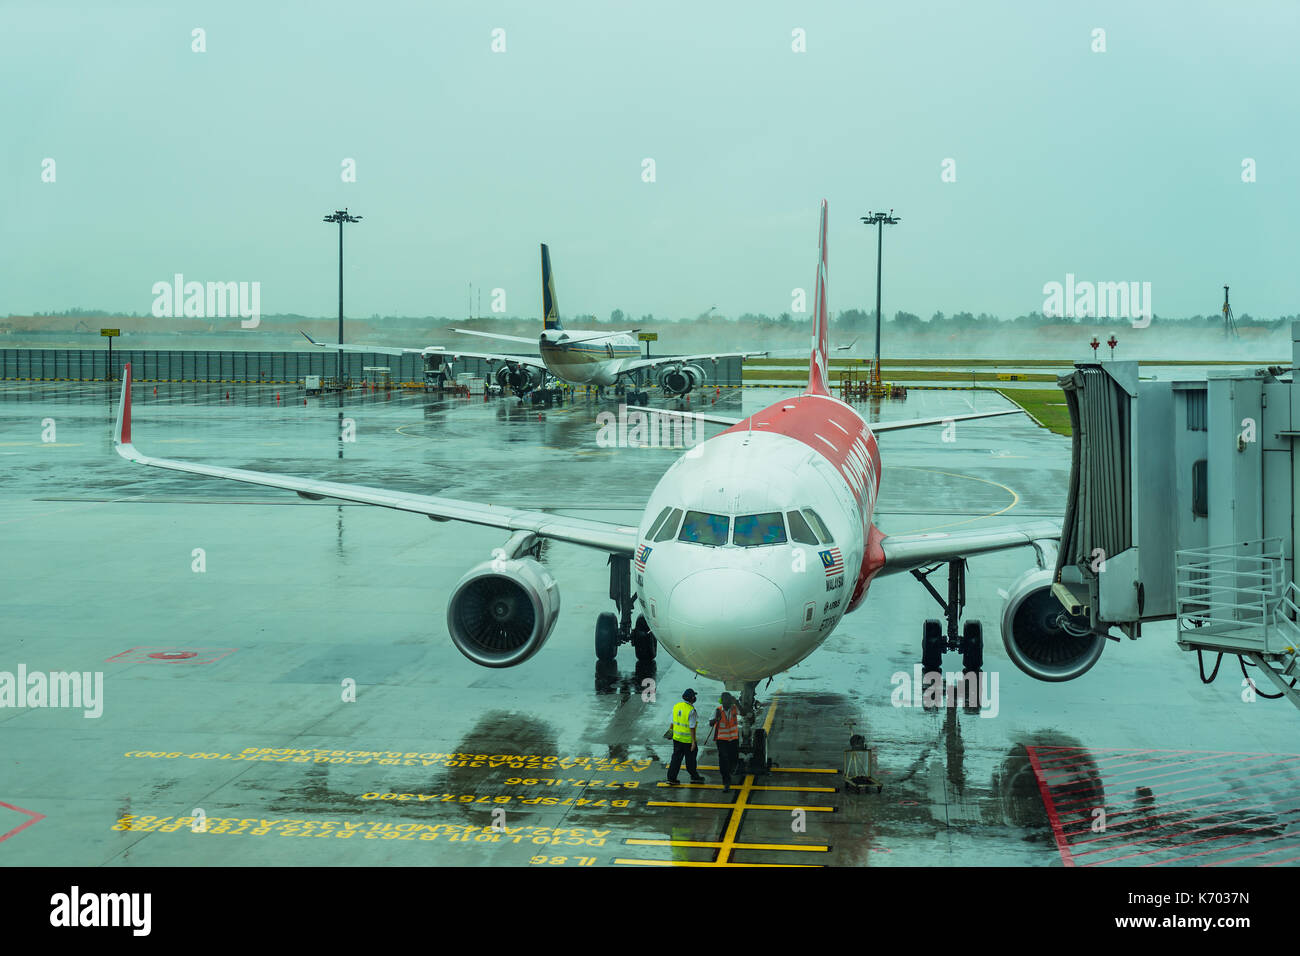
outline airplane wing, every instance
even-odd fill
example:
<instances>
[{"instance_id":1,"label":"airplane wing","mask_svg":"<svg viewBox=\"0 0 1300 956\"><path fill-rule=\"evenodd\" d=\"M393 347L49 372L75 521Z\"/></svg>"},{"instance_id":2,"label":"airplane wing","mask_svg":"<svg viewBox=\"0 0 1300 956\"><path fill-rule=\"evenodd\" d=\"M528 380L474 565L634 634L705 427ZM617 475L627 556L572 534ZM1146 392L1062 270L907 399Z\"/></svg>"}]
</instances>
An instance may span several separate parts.
<instances>
[{"instance_id":1,"label":"airplane wing","mask_svg":"<svg viewBox=\"0 0 1300 956\"><path fill-rule=\"evenodd\" d=\"M657 366L700 361L714 361L724 358L740 358L762 356L768 355L767 351L750 351L752 352L714 353L706 353L690 355L669 356L629 361L623 364L619 370L619 374L626 374L637 370L653 368Z\"/></svg>"},{"instance_id":2,"label":"airplane wing","mask_svg":"<svg viewBox=\"0 0 1300 956\"><path fill-rule=\"evenodd\" d=\"M1013 409L890 422L868 423L873 433L878 433L917 427L946 424L952 422L1022 413L1023 409L1018 407ZM734 426L747 420L743 418L735 418L704 413L688 412L652 407L639 408L649 413L686 419L700 420L711 423Z\"/></svg>"},{"instance_id":3,"label":"airplane wing","mask_svg":"<svg viewBox=\"0 0 1300 956\"><path fill-rule=\"evenodd\" d=\"M1058 542L1062 534L1060 524L1050 521L1037 521L993 528L951 532L886 535L881 542L886 561L879 575L898 573L962 557L1022 546L1031 545L1042 554L1045 542ZM1051 561L1039 561L1046 566Z\"/></svg>"},{"instance_id":4,"label":"airplane wing","mask_svg":"<svg viewBox=\"0 0 1300 956\"><path fill-rule=\"evenodd\" d=\"M707 413L689 412L661 408L650 406L628 406L628 412L641 411L662 416L690 421L701 421L716 424L730 426L738 424L745 420Z\"/></svg>"},{"instance_id":5,"label":"airplane wing","mask_svg":"<svg viewBox=\"0 0 1300 956\"><path fill-rule=\"evenodd\" d=\"M536 348L538 341L536 337L526 337L514 336L503 334L456 328L451 328L448 330L462 334L484 337L505 341L520 343L525 343Z\"/></svg>"},{"instance_id":6,"label":"airplane wing","mask_svg":"<svg viewBox=\"0 0 1300 956\"><path fill-rule=\"evenodd\" d=\"M302 332L309 342L323 349L393 355L416 354L427 356L443 356L454 361L460 358L475 358L493 362L507 362L536 368L549 371L539 356L515 355L495 353L483 353L451 349L440 346L431 346L421 349L349 344L340 345L335 343L319 342ZM532 340L521 340L532 344Z\"/></svg>"},{"instance_id":7,"label":"airplane wing","mask_svg":"<svg viewBox=\"0 0 1300 956\"><path fill-rule=\"evenodd\" d=\"M969 420L1024 413L1024 409L1017 407L1012 409L956 415L939 416L935 417L887 422L868 423L872 432L878 434L890 431L944 424L951 422Z\"/></svg>"},{"instance_id":8,"label":"airplane wing","mask_svg":"<svg viewBox=\"0 0 1300 956\"><path fill-rule=\"evenodd\" d=\"M391 491L370 487L194 463L145 455L133 446L131 431L131 366L128 362L123 371L123 384L114 434L116 452L130 462L176 471L232 480L294 492L308 499L333 499L390 508L423 515L438 521L459 521L512 531L530 531L539 537L581 545L616 554L633 554L637 540L637 527L433 496Z\"/></svg>"}]
</instances>

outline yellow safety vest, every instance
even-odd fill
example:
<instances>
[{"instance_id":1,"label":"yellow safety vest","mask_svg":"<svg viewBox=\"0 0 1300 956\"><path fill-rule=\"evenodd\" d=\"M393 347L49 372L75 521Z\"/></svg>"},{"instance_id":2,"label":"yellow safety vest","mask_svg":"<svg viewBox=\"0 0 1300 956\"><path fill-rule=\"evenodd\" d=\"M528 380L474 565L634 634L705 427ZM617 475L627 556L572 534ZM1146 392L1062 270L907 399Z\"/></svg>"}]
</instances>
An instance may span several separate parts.
<instances>
[{"instance_id":1,"label":"yellow safety vest","mask_svg":"<svg viewBox=\"0 0 1300 956\"><path fill-rule=\"evenodd\" d=\"M690 703L683 701L674 705L672 722L673 726L673 739L679 741L688 743L692 740L689 722L690 715L694 708Z\"/></svg>"}]
</instances>

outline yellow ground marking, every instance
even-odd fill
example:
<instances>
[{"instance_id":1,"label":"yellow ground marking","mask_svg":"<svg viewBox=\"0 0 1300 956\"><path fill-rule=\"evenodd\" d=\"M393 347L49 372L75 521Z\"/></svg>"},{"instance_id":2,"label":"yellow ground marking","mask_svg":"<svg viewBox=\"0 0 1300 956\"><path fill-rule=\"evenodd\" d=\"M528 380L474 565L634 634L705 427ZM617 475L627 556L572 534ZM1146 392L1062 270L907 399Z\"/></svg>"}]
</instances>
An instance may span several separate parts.
<instances>
[{"instance_id":1,"label":"yellow ground marking","mask_svg":"<svg viewBox=\"0 0 1300 956\"><path fill-rule=\"evenodd\" d=\"M749 794L756 791L836 792L836 788L756 785L754 774L744 774L742 783L736 788L737 798L735 803L707 802L648 801L646 807L672 807L702 809L727 809L730 814L723 837L718 841L701 841L658 839L625 839L625 845L713 849L719 850L716 859L708 862L616 858L612 862L618 864L653 866L761 867L808 866L804 864L765 864L739 863L729 859L736 850L766 850L812 852L829 852L829 845L804 845L752 843L738 842L737 835L745 810L835 812L835 807L748 803ZM765 733L770 733L779 700L779 691L774 697L761 726ZM839 773L835 768L779 768L777 772L822 773ZM705 790L721 790L721 785L699 784L683 784L682 788ZM716 766L701 766L697 769L717 770ZM659 783L660 787L668 787L668 783Z\"/></svg>"},{"instance_id":2,"label":"yellow ground marking","mask_svg":"<svg viewBox=\"0 0 1300 956\"><path fill-rule=\"evenodd\" d=\"M970 523L999 515L1008 511L1013 508L1019 503L1020 497L1013 489L1002 483L966 474L944 472L931 469L915 468L917 470L950 477L963 478L989 484L1002 489L1012 496L1012 502L1001 509L985 514L955 522L901 532L912 534L923 533Z\"/></svg>"},{"instance_id":3,"label":"yellow ground marking","mask_svg":"<svg viewBox=\"0 0 1300 956\"><path fill-rule=\"evenodd\" d=\"M698 808L720 808L733 810L742 804L738 803L706 802L648 801L647 806ZM814 812L834 812L834 807L780 805L770 804L747 804L742 807L747 810L777 810L790 811L798 809ZM742 788L737 788L739 794Z\"/></svg>"},{"instance_id":4,"label":"yellow ground marking","mask_svg":"<svg viewBox=\"0 0 1300 956\"><path fill-rule=\"evenodd\" d=\"M622 858L615 858L612 862L619 864L647 866L692 867L716 867L722 865L730 867L765 868L818 868L818 864L758 863L734 863L720 864L713 862L704 862L661 860Z\"/></svg>"},{"instance_id":5,"label":"yellow ground marking","mask_svg":"<svg viewBox=\"0 0 1300 956\"><path fill-rule=\"evenodd\" d=\"M763 785L755 785L752 789L756 791L824 792L833 793L837 792L837 788L831 787L806 787ZM685 784L673 785L666 782L660 782L655 785L660 788L712 790L722 790L722 784ZM697 767L697 769L715 769L713 768Z\"/></svg>"},{"instance_id":6,"label":"yellow ground marking","mask_svg":"<svg viewBox=\"0 0 1300 956\"><path fill-rule=\"evenodd\" d=\"M720 841L692 841L637 839L628 839L624 842L631 845L712 848L721 848L724 844ZM755 844L735 844L735 849L757 849L787 851L798 851L829 852L829 846L821 845Z\"/></svg>"}]
</instances>

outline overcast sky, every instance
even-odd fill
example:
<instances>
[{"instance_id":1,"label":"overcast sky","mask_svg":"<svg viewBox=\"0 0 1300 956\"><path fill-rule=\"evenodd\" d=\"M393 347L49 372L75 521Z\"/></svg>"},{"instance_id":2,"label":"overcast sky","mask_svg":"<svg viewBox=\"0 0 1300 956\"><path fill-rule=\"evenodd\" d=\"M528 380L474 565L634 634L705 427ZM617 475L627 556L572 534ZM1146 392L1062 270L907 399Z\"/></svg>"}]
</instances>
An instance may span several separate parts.
<instances>
[{"instance_id":1,"label":"overcast sky","mask_svg":"<svg viewBox=\"0 0 1300 956\"><path fill-rule=\"evenodd\" d=\"M1157 315L1213 314L1230 282L1235 311L1265 318L1298 312L1295 224L1300 220L1300 5L1294 2L1057 4L1040 2L736 3L251 3L81 4L8 0L0 9L0 197L0 315L88 307L147 313L158 280L260 281L262 311L330 315L336 310L337 230L320 217L344 205L366 218L347 232L347 314L466 315L469 286L505 289L507 314L539 315L538 242L551 244L561 316L623 310L662 317L791 311L793 289L812 287L819 202L829 199L830 308L874 307L875 237L857 218L881 207L903 218L885 231L885 312L984 311L1009 317L1043 308L1045 282L1148 280ZM356 160L356 182L342 182L344 160ZM1242 182L1245 159L1254 160L1256 182ZM207 52L194 52L194 28L202 28ZM504 52L492 51L496 29L504 31ZM942 181L947 158L957 181ZM53 158L55 182L41 180Z\"/></svg>"}]
</instances>

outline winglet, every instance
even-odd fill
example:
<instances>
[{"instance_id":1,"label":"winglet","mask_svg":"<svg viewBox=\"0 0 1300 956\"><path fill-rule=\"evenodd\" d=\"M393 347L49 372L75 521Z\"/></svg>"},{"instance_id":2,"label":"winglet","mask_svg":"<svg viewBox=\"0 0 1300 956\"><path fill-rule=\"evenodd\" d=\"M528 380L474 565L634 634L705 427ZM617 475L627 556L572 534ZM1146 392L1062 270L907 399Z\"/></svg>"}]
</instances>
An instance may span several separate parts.
<instances>
[{"instance_id":1,"label":"winglet","mask_svg":"<svg viewBox=\"0 0 1300 956\"><path fill-rule=\"evenodd\" d=\"M827 274L827 201L822 199L819 237L819 257L815 291L814 322L808 386L805 394L816 395L829 395L828 353L829 349L829 335L826 294Z\"/></svg>"},{"instance_id":2,"label":"winglet","mask_svg":"<svg viewBox=\"0 0 1300 956\"><path fill-rule=\"evenodd\" d=\"M131 386L132 370L131 363L125 363L123 370L123 382L114 437L114 446L131 445Z\"/></svg>"}]
</instances>

